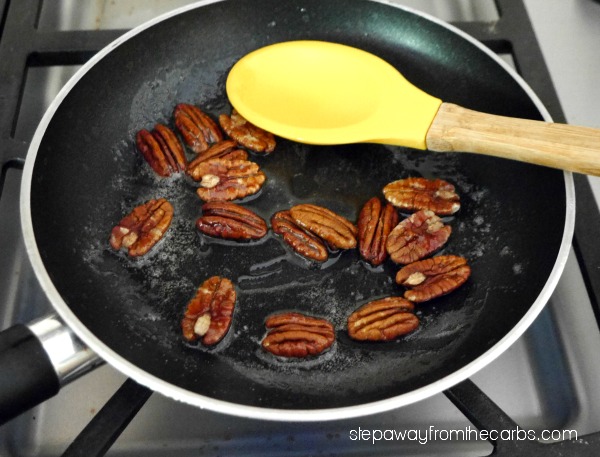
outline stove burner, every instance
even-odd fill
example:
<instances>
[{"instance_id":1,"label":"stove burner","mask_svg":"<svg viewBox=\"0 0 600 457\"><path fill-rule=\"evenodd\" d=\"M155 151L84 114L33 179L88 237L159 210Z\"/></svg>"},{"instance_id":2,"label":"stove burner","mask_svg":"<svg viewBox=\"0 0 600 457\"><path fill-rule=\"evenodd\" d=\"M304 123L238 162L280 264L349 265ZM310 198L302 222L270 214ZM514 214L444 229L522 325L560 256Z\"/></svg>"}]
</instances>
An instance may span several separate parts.
<instances>
[{"instance_id":1,"label":"stove burner","mask_svg":"<svg viewBox=\"0 0 600 457\"><path fill-rule=\"evenodd\" d=\"M0 198L5 187L8 171L22 169L31 134L16 132L23 94L24 70L42 66L65 65L81 65L104 46L122 34L125 30L99 30L51 31L37 29L39 0L0 1L0 131ZM546 67L523 1L496 0L501 16L491 27L489 22L458 22L454 24L477 38L498 54L511 54L518 70L542 100L556 122L566 121ZM64 456L100 456L105 454L151 395L151 391L128 379L66 450ZM600 269L593 267L600 264L600 251L598 247L596 230L600 225L600 215L589 184L584 176L576 176L577 212L574 247L596 317L600 324ZM471 381L467 380L445 392L446 396L478 430L502 430L517 429L518 425ZM496 456L519 456L600 455L600 431L577 439L550 444L515 439L490 441Z\"/></svg>"}]
</instances>

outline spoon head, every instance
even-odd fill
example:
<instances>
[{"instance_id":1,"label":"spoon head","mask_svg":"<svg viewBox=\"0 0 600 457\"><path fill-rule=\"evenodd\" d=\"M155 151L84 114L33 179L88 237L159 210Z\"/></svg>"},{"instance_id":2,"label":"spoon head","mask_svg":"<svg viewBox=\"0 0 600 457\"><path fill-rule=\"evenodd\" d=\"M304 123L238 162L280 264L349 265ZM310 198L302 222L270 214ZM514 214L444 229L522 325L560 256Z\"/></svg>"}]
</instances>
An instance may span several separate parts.
<instances>
[{"instance_id":1,"label":"spoon head","mask_svg":"<svg viewBox=\"0 0 600 457\"><path fill-rule=\"evenodd\" d=\"M304 143L329 145L362 142L387 143L425 149L425 137L442 101L411 85L393 66L373 54L345 45L319 41L290 41L263 47L245 56L234 65L229 74L226 86L228 97L234 108L250 122L279 136Z\"/></svg>"}]
</instances>

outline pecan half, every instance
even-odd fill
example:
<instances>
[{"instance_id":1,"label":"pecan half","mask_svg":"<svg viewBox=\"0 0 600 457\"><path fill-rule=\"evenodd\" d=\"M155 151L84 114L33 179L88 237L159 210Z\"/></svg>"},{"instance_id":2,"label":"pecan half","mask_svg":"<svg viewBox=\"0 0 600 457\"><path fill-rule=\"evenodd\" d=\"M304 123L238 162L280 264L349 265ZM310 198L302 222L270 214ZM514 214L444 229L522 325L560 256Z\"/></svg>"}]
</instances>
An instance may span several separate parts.
<instances>
[{"instance_id":1,"label":"pecan half","mask_svg":"<svg viewBox=\"0 0 600 457\"><path fill-rule=\"evenodd\" d=\"M197 190L198 196L205 201L220 201L233 200L251 195L259 191L267 178L256 163L245 160L231 160L219 158L220 159L212 159L202 162L191 168L188 166L188 174L195 180L200 182L200 186Z\"/></svg>"},{"instance_id":2,"label":"pecan half","mask_svg":"<svg viewBox=\"0 0 600 457\"><path fill-rule=\"evenodd\" d=\"M240 148L239 150L237 143L232 140L224 140L210 146L207 150L198 154L188 165L188 171L194 169L199 164L208 160L220 158L220 159L237 160L237 159L246 160L248 159L248 153Z\"/></svg>"},{"instance_id":3,"label":"pecan half","mask_svg":"<svg viewBox=\"0 0 600 457\"><path fill-rule=\"evenodd\" d=\"M328 251L326 246L318 237L303 229L295 223L288 210L275 213L271 219L271 223L274 233L282 235L284 241L297 253L309 259L322 262L328 259Z\"/></svg>"},{"instance_id":4,"label":"pecan half","mask_svg":"<svg viewBox=\"0 0 600 457\"><path fill-rule=\"evenodd\" d=\"M443 255L415 262L407 265L398 271L396 278L397 283L409 288L403 295L407 299L416 302L423 302L450 293L466 282L470 275L471 271L466 259L462 257L453 255Z\"/></svg>"},{"instance_id":5,"label":"pecan half","mask_svg":"<svg viewBox=\"0 0 600 457\"><path fill-rule=\"evenodd\" d=\"M320 206L309 204L302 204L294 206L290 210L290 214L296 224L321 238L334 248L349 249L356 247L357 243L356 237L357 233L357 228L350 221L328 209Z\"/></svg>"},{"instance_id":6,"label":"pecan half","mask_svg":"<svg viewBox=\"0 0 600 457\"><path fill-rule=\"evenodd\" d=\"M284 313L269 317L265 324L269 331L262 342L262 348L275 355L285 357L295 357L299 358L319 354L332 345L335 339L335 333L333 325L326 320L312 317L297 313Z\"/></svg>"},{"instance_id":7,"label":"pecan half","mask_svg":"<svg viewBox=\"0 0 600 457\"><path fill-rule=\"evenodd\" d=\"M236 141L241 145L253 151L269 153L275 149L276 143L274 135L256 126L248 121L234 109L230 117L225 114L219 115L219 123L228 136Z\"/></svg>"},{"instance_id":8,"label":"pecan half","mask_svg":"<svg viewBox=\"0 0 600 457\"><path fill-rule=\"evenodd\" d=\"M194 105L182 103L175 106L173 114L177 128L183 137L186 143L194 152L199 153L206 151L211 143L216 143L223 140L223 135L217 124L207 115Z\"/></svg>"},{"instance_id":9,"label":"pecan half","mask_svg":"<svg viewBox=\"0 0 600 457\"><path fill-rule=\"evenodd\" d=\"M451 227L443 223L441 219L432 212L428 210L424 210L415 213L398 224L389 235L386 247L391 259L398 264L408 264L423 258L441 248L447 241L451 233Z\"/></svg>"},{"instance_id":10,"label":"pecan half","mask_svg":"<svg viewBox=\"0 0 600 457\"><path fill-rule=\"evenodd\" d=\"M203 214L196 222L196 227L202 232L210 236L238 240L259 239L266 235L268 229L265 221L249 209L230 202L211 202L203 204L202 209Z\"/></svg>"},{"instance_id":11,"label":"pecan half","mask_svg":"<svg viewBox=\"0 0 600 457\"><path fill-rule=\"evenodd\" d=\"M387 297L379 300L372 301L364 305L350 315L348 319L347 325L349 336L355 340L380 341L388 341L411 332L415 330L419 325L419 320L417 316L413 314L414 306L411 302L400 297Z\"/></svg>"},{"instance_id":12,"label":"pecan half","mask_svg":"<svg viewBox=\"0 0 600 457\"><path fill-rule=\"evenodd\" d=\"M184 339L191 342L201 338L202 345L211 346L221 341L228 331L230 327L236 300L236 293L232 282L226 278L215 276L206 280L198 289L195 295L188 303L181 325Z\"/></svg>"},{"instance_id":13,"label":"pecan half","mask_svg":"<svg viewBox=\"0 0 600 457\"><path fill-rule=\"evenodd\" d=\"M183 148L177 137L171 129L161 124L157 124L151 132L142 128L136 135L136 144L138 149L142 154L147 162L159 176L167 177L174 173L182 171L186 169L187 161Z\"/></svg>"},{"instance_id":14,"label":"pecan half","mask_svg":"<svg viewBox=\"0 0 600 457\"><path fill-rule=\"evenodd\" d=\"M389 203L384 206L379 198L373 197L364 205L359 214L357 225L358 229L358 241L359 251L363 259L375 266L379 265L384 262L387 257L386 245L389 234L398 223L399 217L394 207Z\"/></svg>"},{"instance_id":15,"label":"pecan half","mask_svg":"<svg viewBox=\"0 0 600 457\"><path fill-rule=\"evenodd\" d=\"M132 257L137 257L145 254L162 238L169 227L173 216L173 207L166 199L162 198L157 200L153 199L133 209L133 211L126 216L112 229L110 239L110 244L113 249L118 250L124 248L128 250L128 255Z\"/></svg>"},{"instance_id":16,"label":"pecan half","mask_svg":"<svg viewBox=\"0 0 600 457\"><path fill-rule=\"evenodd\" d=\"M429 210L438 215L450 215L456 213L460 208L460 199L453 185L441 179L429 180L425 178L415 177L411 177L390 183L384 187L383 193L388 202L401 209L412 212L422 210Z\"/></svg>"}]
</instances>

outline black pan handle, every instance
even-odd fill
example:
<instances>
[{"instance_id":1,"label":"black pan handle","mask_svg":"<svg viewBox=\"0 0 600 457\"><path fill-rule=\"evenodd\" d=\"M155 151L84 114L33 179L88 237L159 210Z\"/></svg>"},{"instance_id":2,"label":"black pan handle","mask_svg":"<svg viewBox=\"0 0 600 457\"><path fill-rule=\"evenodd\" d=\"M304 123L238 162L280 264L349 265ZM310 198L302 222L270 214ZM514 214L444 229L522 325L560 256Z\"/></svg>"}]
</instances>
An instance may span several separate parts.
<instances>
[{"instance_id":1,"label":"black pan handle","mask_svg":"<svg viewBox=\"0 0 600 457\"><path fill-rule=\"evenodd\" d=\"M15 417L58 393L59 388L102 363L97 355L87 347L55 316L50 316L28 325L18 324L0 333L0 425Z\"/></svg>"}]
</instances>

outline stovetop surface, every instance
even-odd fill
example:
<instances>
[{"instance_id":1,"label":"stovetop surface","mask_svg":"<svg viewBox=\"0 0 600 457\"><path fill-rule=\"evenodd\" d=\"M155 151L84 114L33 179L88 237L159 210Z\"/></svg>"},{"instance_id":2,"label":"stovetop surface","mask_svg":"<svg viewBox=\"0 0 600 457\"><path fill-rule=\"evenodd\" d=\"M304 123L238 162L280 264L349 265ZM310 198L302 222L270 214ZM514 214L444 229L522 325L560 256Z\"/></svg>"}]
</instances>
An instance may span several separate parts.
<instances>
[{"instance_id":1,"label":"stovetop surface","mask_svg":"<svg viewBox=\"0 0 600 457\"><path fill-rule=\"evenodd\" d=\"M433 427L438 430L465 429L473 424L442 394L390 412L364 418L322 423L281 423L235 418L197 409L154 394L107 454L118 456L207 455L312 455L320 453L335 455L488 455L493 448L487 441L433 440L423 444L414 440L376 442L350 439L350 430L427 430ZM591 299L585 292L586 273L582 274L576 256L572 251L564 274L547 307L522 338L499 358L471 379L523 429L577 430L580 435L600 430L600 398L593 393L600 390L600 368L595 362L600 346L600 337ZM567 120L573 123L600 127L600 113L592 103L600 99L600 85L594 84L594 65L600 65L590 51L599 37L600 6L593 1L525 0L526 4ZM56 397L0 428L0 456L59 456L91 418L95 415L126 378L109 366L104 366L66 387ZM16 160L3 164L3 183L0 202L0 329L14 322L27 322L52 311L29 265L20 233L18 199L21 175L20 162ZM190 2L161 0L135 2L87 1L84 8L74 8L75 2L64 0L57 3L42 2L38 24L39 31L104 30L110 37L113 29L127 29L162 12ZM27 68L18 119L11 127L9 147L19 159L44 111L60 88L77 69L77 65L50 65L33 57L33 64ZM493 1L405 1L394 2L417 8L458 24L474 20L492 25L499 16ZM591 179L593 192L600 187ZM0 0L0 11L9 4ZM13 157L3 149L3 158Z\"/></svg>"}]
</instances>

